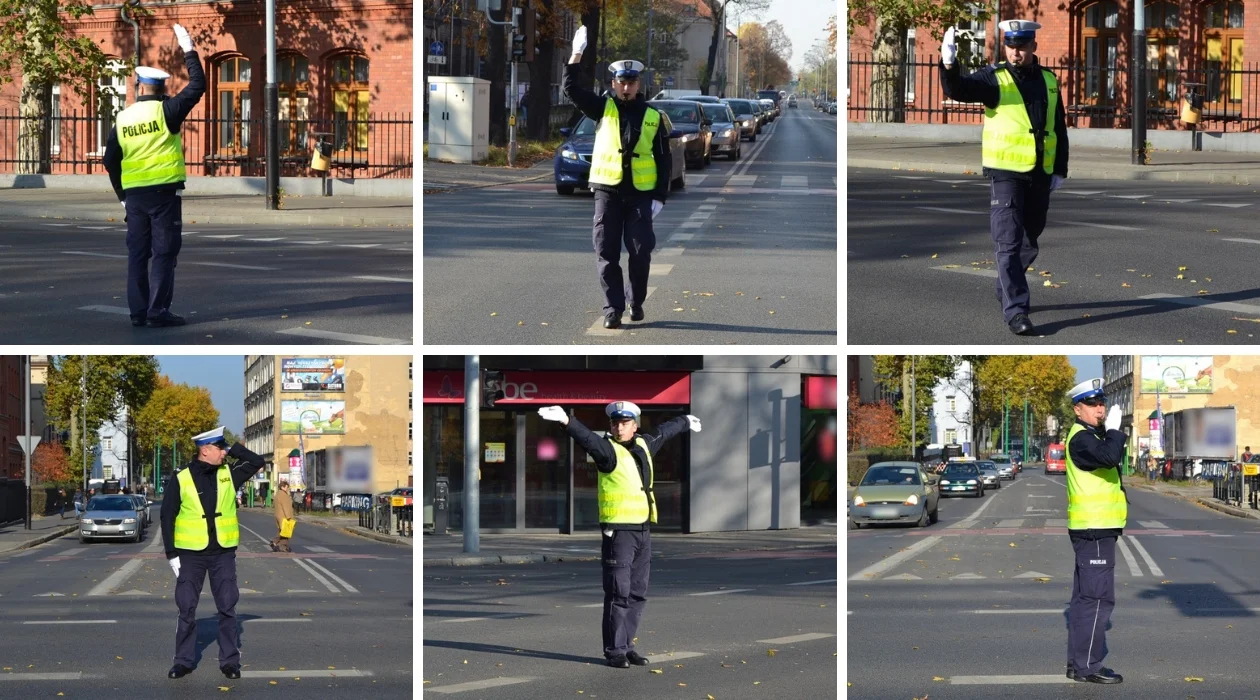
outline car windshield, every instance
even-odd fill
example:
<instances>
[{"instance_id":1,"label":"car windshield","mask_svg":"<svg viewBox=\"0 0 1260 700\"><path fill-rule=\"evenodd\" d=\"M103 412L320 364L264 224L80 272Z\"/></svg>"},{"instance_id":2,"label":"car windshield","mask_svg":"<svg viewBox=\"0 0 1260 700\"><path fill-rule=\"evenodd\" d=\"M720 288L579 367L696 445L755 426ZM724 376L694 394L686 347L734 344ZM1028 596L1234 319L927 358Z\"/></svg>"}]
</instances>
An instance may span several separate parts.
<instances>
[{"instance_id":1,"label":"car windshield","mask_svg":"<svg viewBox=\"0 0 1260 700\"><path fill-rule=\"evenodd\" d=\"M727 100L727 103L736 114L752 114L753 112L750 102L743 100Z\"/></svg>"},{"instance_id":2,"label":"car windshield","mask_svg":"<svg viewBox=\"0 0 1260 700\"><path fill-rule=\"evenodd\" d=\"M706 117L715 122L720 122L731 123L733 119L726 105L716 104L704 104L703 109Z\"/></svg>"},{"instance_id":3,"label":"car windshield","mask_svg":"<svg viewBox=\"0 0 1260 700\"><path fill-rule=\"evenodd\" d=\"M1010 457L1003 455L991 455L989 459L995 463L1008 463L1011 461Z\"/></svg>"},{"instance_id":4,"label":"car windshield","mask_svg":"<svg viewBox=\"0 0 1260 700\"><path fill-rule=\"evenodd\" d=\"M90 500L88 506L88 510L111 511L129 510L134 509L135 505L134 501L128 496L109 496L107 497L95 497Z\"/></svg>"},{"instance_id":5,"label":"car windshield","mask_svg":"<svg viewBox=\"0 0 1260 700\"><path fill-rule=\"evenodd\" d=\"M595 134L596 128L596 123L591 119L583 117L571 134L573 136L590 136Z\"/></svg>"},{"instance_id":6,"label":"car windshield","mask_svg":"<svg viewBox=\"0 0 1260 700\"><path fill-rule=\"evenodd\" d=\"M1065 457L1065 451L1061 449L1052 449L1048 451L1048 459L1059 460L1063 460Z\"/></svg>"},{"instance_id":7,"label":"car windshield","mask_svg":"<svg viewBox=\"0 0 1260 700\"><path fill-rule=\"evenodd\" d=\"M958 464L948 466L944 472L944 476L962 477L967 476L976 476L979 472L978 468L973 464L962 465Z\"/></svg>"},{"instance_id":8,"label":"car windshield","mask_svg":"<svg viewBox=\"0 0 1260 700\"><path fill-rule=\"evenodd\" d=\"M990 462L981 462L976 464L978 468L983 471L997 471L997 466Z\"/></svg>"},{"instance_id":9,"label":"car windshield","mask_svg":"<svg viewBox=\"0 0 1260 700\"><path fill-rule=\"evenodd\" d=\"M690 104L671 104L667 103L662 105L653 105L666 114L674 124L680 123L697 124L700 122L699 115L698 104L694 103Z\"/></svg>"},{"instance_id":10,"label":"car windshield","mask_svg":"<svg viewBox=\"0 0 1260 700\"><path fill-rule=\"evenodd\" d=\"M876 485L916 485L920 484L918 468L912 467L876 466L868 470L860 484L869 486Z\"/></svg>"}]
</instances>

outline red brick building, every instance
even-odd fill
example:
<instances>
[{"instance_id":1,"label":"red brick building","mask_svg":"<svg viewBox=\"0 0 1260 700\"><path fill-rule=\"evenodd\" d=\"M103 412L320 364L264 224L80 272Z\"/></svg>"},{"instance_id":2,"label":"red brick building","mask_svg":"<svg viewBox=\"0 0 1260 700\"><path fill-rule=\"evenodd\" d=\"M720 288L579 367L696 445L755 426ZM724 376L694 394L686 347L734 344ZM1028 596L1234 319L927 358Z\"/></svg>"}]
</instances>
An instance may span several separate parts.
<instances>
[{"instance_id":1,"label":"red brick building","mask_svg":"<svg viewBox=\"0 0 1260 700\"><path fill-rule=\"evenodd\" d=\"M24 433L26 415L24 411L24 381L22 373L24 369L24 358L20 356L1 355L0 360L0 477L21 480L25 479L24 454L17 440Z\"/></svg>"},{"instance_id":2,"label":"red brick building","mask_svg":"<svg viewBox=\"0 0 1260 700\"><path fill-rule=\"evenodd\" d=\"M333 174L363 177L411 177L412 137L412 0L291 0L276 3L277 82L279 91L280 142L286 175L305 175L318 132L327 132L335 146ZM167 86L172 94L187 84L187 72L171 28L177 22L189 30L207 76L207 94L183 126L185 153L190 175L262 175L265 141L263 127L266 74L265 4L264 0L141 2L153 15L138 18L140 39L136 47L132 26L123 18L119 2L94 2L94 14L72 23L75 32L98 43L106 54L123 62L135 56L139 64L162 68L173 75ZM45 170L57 174L101 174L100 160L115 112L135 100L134 77L101 80L94 87L105 105L100 118L85 106L93 103L67 86L55 86L52 101L51 165ZM21 77L0 90L0 172L14 172Z\"/></svg>"},{"instance_id":3,"label":"red brick building","mask_svg":"<svg viewBox=\"0 0 1260 700\"><path fill-rule=\"evenodd\" d=\"M1147 108L1151 128L1184 128L1177 116L1187 83L1199 83L1206 100L1202 129L1255 132L1260 126L1260 16L1247 23L1242 0L1146 0L1144 5L1147 49ZM1044 5L1034 0L1000 0L997 17L959 25L968 30L968 38L959 42L988 64L1000 59L1001 37L996 22L1007 19L1029 19L1040 23L1037 53L1043 65L1055 70L1061 81L1070 126L1128 128L1131 111L1132 44L1135 0L1077 0ZM916 28L907 36L906 122L980 123L980 111L974 106L953 105L942 97L935 65L939 58L939 42L928 28ZM849 120L868 121L870 81L873 65L870 27L858 27L849 40Z\"/></svg>"}]
</instances>

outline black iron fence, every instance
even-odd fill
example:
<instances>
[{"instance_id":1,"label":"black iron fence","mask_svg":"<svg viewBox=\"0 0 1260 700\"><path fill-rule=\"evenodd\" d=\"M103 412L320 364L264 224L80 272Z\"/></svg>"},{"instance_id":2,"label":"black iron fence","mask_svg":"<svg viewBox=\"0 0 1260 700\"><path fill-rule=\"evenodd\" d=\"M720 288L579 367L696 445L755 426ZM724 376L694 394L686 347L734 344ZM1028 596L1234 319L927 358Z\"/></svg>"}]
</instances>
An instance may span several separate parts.
<instances>
[{"instance_id":1,"label":"black iron fence","mask_svg":"<svg viewBox=\"0 0 1260 700\"><path fill-rule=\"evenodd\" d=\"M282 177L320 176L310 168L314 148L321 139L333 145L330 177L411 178L413 161L412 120L410 113L376 115L366 120L348 120L340 117L326 120L280 120L278 133ZM113 127L113 117L73 112L48 114L40 128L23 128L23 122L31 123L15 110L0 110L0 172L52 174L105 174L102 159L109 134ZM189 176L261 177L265 175L266 163L264 122L263 117L239 119L205 118L186 121L181 130ZM23 137L37 132L43 138Z\"/></svg>"},{"instance_id":2,"label":"black iron fence","mask_svg":"<svg viewBox=\"0 0 1260 700\"><path fill-rule=\"evenodd\" d=\"M1260 63L1249 63L1233 69L1226 63L1197 68L1150 67L1146 72L1148 128L1175 129L1180 127L1181 101L1190 83L1200 84L1194 89L1205 98L1200 128L1233 131L1254 131L1260 128ZM866 55L851 55L848 62L848 120L855 121L908 122L936 124L981 124L984 110L981 105L954 102L942 94L937 59L905 62L901 90L890 90L903 93L903 100L873 100L872 80L890 75L889 65ZM1058 75L1069 127L1128 128L1132 109L1130 74L1127 62L1119 62L1108 68L1071 60L1041 61Z\"/></svg>"}]
</instances>

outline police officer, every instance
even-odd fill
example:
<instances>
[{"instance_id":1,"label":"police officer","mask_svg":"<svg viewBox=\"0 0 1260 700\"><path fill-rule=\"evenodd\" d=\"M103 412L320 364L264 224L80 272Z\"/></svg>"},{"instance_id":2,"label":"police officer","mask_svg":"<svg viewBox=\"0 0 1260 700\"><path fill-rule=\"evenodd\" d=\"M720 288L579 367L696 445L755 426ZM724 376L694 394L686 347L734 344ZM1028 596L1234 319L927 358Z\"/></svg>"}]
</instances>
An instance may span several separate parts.
<instances>
[{"instance_id":1,"label":"police officer","mask_svg":"<svg viewBox=\"0 0 1260 700\"><path fill-rule=\"evenodd\" d=\"M189 84L174 97L167 98L165 82L170 76L165 71L143 66L137 68L137 100L116 116L116 129L110 132L103 161L114 190L126 211L128 260L128 303L133 326L163 327L184 325L185 320L169 311L173 297L175 268L182 241L182 196L186 174L180 130L184 120L201 99L206 89L206 79L197 53L186 30L176 23L173 28L189 74Z\"/></svg>"},{"instance_id":2,"label":"police officer","mask_svg":"<svg viewBox=\"0 0 1260 700\"><path fill-rule=\"evenodd\" d=\"M1035 34L1040 24L1024 20L1009 20L998 23L1004 33L1006 62L984 68L964 77L955 60L957 53L954 27L947 29L942 42L941 84L944 94L957 102L983 103L986 109L982 137L983 174L991 179L991 228L998 274L997 293L1008 328L1017 335L1032 335L1035 327L1029 318L1030 296L1025 272L1039 254L1038 239L1045 227L1050 193L1061 186L1067 176L1068 142L1065 114L1056 76L1037 62Z\"/></svg>"},{"instance_id":3,"label":"police officer","mask_svg":"<svg viewBox=\"0 0 1260 700\"><path fill-rule=\"evenodd\" d=\"M597 268L604 295L604 329L620 328L628 296L631 321L642 321L645 316L642 306L646 298L651 256L656 242L651 222L662 209L667 197L672 166L668 143L669 123L662 113L647 104L638 91L642 63L632 60L617 60L608 67L613 74L613 92L597 95L579 85L579 63L587 44L585 26L580 26L575 34L572 53L563 82L564 93L582 113L597 123L589 181L595 200L593 240L598 259ZM623 239L628 255L628 282L624 282L619 261Z\"/></svg>"},{"instance_id":4,"label":"police officer","mask_svg":"<svg viewBox=\"0 0 1260 700\"><path fill-rule=\"evenodd\" d=\"M222 673L229 679L240 679L239 632L235 609L239 596L236 572L236 549L240 540L235 495L237 489L266 465L264 459L237 442L229 448L224 438L224 427L220 427L193 437L197 450L197 458L170 476L166 485L161 511L161 524L166 556L177 577L175 599L179 612L174 663L167 676L172 679L178 679L192 672L195 663L197 640L196 608L207 573L219 618L219 662ZM224 463L228 456L239 461L233 468Z\"/></svg>"},{"instance_id":5,"label":"police officer","mask_svg":"<svg viewBox=\"0 0 1260 700\"><path fill-rule=\"evenodd\" d=\"M701 430L700 420L691 414L664 422L655 434L638 433L641 412L638 406L626 400L609 403L605 410L609 420L609 434L605 437L592 432L558 406L543 407L537 410L542 419L564 423L567 432L593 459L599 472L597 486L602 545L601 552L604 599L602 631L605 657L609 666L616 668L646 665L649 661L634 650L634 640L641 615L645 605L651 562L650 524L657 522L657 508L653 489L654 479L653 457L666 442L690 429L696 432Z\"/></svg>"},{"instance_id":6,"label":"police officer","mask_svg":"<svg viewBox=\"0 0 1260 700\"><path fill-rule=\"evenodd\" d=\"M1120 465L1124 457L1127 437L1120 429L1121 415L1119 406L1113 405L1103 420L1106 402L1101 379L1092 379L1077 385L1069 393L1077 419L1070 428L1067 439L1066 466L1068 505L1068 531L1075 553L1073 588L1068 617L1069 632L1067 677L1077 681L1106 684L1121 683L1122 676L1101 665L1107 651L1105 631L1115 604L1114 568L1117 537L1121 535L1127 519L1127 497L1120 476Z\"/></svg>"}]
</instances>

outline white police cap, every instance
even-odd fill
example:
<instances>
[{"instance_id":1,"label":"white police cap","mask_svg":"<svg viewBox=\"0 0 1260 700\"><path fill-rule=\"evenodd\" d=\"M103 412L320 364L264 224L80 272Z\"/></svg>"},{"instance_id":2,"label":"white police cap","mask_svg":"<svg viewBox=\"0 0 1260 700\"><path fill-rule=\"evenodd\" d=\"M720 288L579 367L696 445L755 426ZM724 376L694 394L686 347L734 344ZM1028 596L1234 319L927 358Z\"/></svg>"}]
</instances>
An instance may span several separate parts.
<instances>
[{"instance_id":1,"label":"white police cap","mask_svg":"<svg viewBox=\"0 0 1260 700\"><path fill-rule=\"evenodd\" d=\"M225 426L219 426L217 428L204 432L193 437L193 441L198 447L206 445L216 444L222 446L226 446L227 444L224 436Z\"/></svg>"},{"instance_id":2,"label":"white police cap","mask_svg":"<svg viewBox=\"0 0 1260 700\"><path fill-rule=\"evenodd\" d=\"M1011 41L1018 44L1030 42L1035 39L1035 31L1041 28L1040 24L1036 22L1025 20L1006 20L998 23L1004 34L1004 40Z\"/></svg>"},{"instance_id":3,"label":"white police cap","mask_svg":"<svg viewBox=\"0 0 1260 700\"><path fill-rule=\"evenodd\" d=\"M638 76L640 71L644 70L644 64L636 60L620 60L612 62L609 66L609 71L613 73L615 78L633 78Z\"/></svg>"},{"instance_id":4,"label":"white police cap","mask_svg":"<svg viewBox=\"0 0 1260 700\"><path fill-rule=\"evenodd\" d=\"M621 419L628 418L632 419L637 423L640 421L641 411L637 405L631 402L625 401L616 401L607 405L605 411L608 417Z\"/></svg>"},{"instance_id":5,"label":"white police cap","mask_svg":"<svg viewBox=\"0 0 1260 700\"><path fill-rule=\"evenodd\" d=\"M144 66L140 66L136 68L136 74L139 81L145 84L158 85L162 84L172 76L166 72L155 68Z\"/></svg>"},{"instance_id":6,"label":"white police cap","mask_svg":"<svg viewBox=\"0 0 1260 700\"><path fill-rule=\"evenodd\" d=\"M1074 403L1093 397L1106 396L1103 387L1103 380L1100 378L1095 378L1080 383L1067 392L1070 400Z\"/></svg>"}]
</instances>

